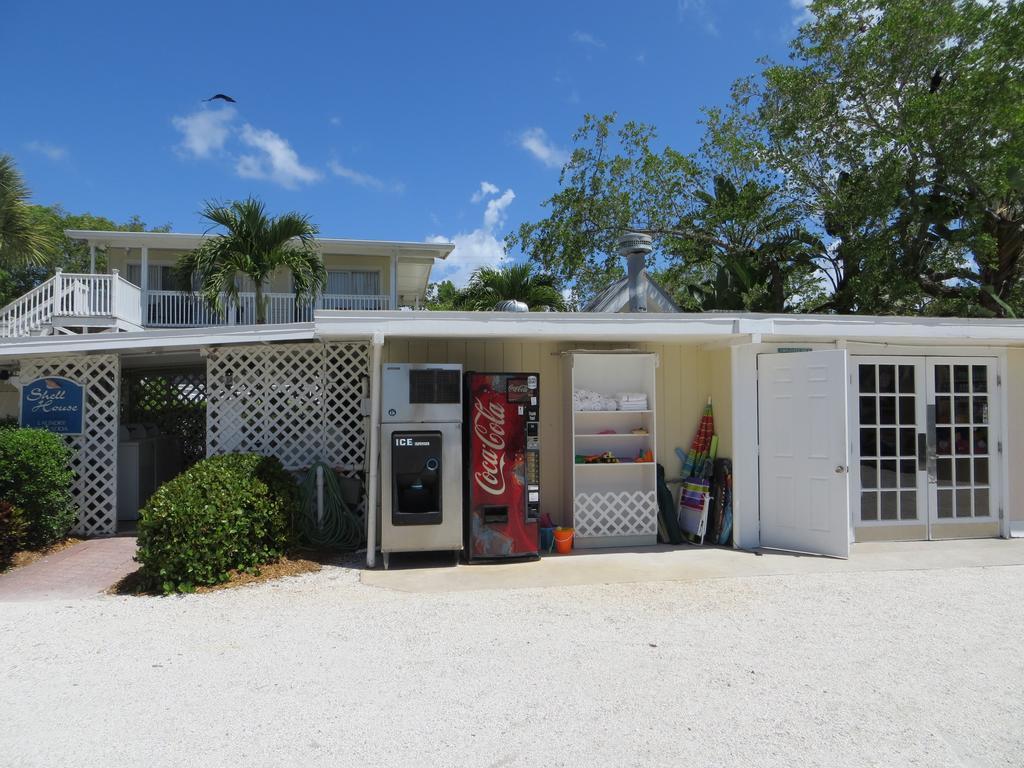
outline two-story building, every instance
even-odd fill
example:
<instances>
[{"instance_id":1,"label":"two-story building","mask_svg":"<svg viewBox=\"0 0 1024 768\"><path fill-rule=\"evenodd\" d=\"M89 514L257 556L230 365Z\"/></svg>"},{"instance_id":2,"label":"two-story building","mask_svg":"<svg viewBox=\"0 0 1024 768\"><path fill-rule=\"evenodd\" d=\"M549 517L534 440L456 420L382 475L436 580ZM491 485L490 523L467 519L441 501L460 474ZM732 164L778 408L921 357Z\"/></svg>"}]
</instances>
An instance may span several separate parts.
<instances>
[{"instance_id":1,"label":"two-story building","mask_svg":"<svg viewBox=\"0 0 1024 768\"><path fill-rule=\"evenodd\" d=\"M238 300L223 313L214 312L199 295L182 287L174 269L182 255L201 244L204 234L68 230L67 237L88 244L91 270L84 274L60 273L0 311L0 336L47 335L56 331L141 330L145 328L205 327L253 324L256 319L254 286L248 278L240 276ZM297 303L288 271L278 271L264 288L268 323L311 322L315 309L372 311L420 307L424 302L429 275L435 259L443 259L452 251L453 245L322 238L317 241L327 272L326 290L311 303ZM97 271L97 262L106 261L105 271Z\"/></svg>"},{"instance_id":2,"label":"two-story building","mask_svg":"<svg viewBox=\"0 0 1024 768\"><path fill-rule=\"evenodd\" d=\"M1024 536L1024 474L1013 470L1024 458L1024 321L973 318L764 315L737 313L618 313L622 300L604 312L551 313L410 311L423 305L432 265L452 252L451 245L321 239L329 289L310 306L296 305L287 274L276 275L268 292L269 324L255 325L254 294L241 284L241 299L223 315L214 314L192 292L175 290L173 267L179 255L201 241L197 234L70 232L106 258L105 274L57 275L0 311L0 417L19 416L19 387L46 377L67 377L86 391L84 430L66 438L75 449L80 534L111 535L137 515L139 490L118 483L117 461L151 432L178 440L179 460L163 467L166 473L205 454L251 450L275 455L296 472L319 461L366 479L368 509L377 510L380 484L380 371L389 363L460 363L465 370L534 372L540 377L541 507L556 523L580 525L581 502L602 507L604 531L652 536L649 487L632 496L644 514L625 518L613 502L635 478L652 476L644 467L575 468L574 447L606 445L626 458L640 442L673 478L681 470L674 449L689 447L707 399L713 399L720 455L733 459L733 543L741 548L766 547L845 556L856 541ZM608 356L599 366L587 358L586 387L613 392L626 381L642 386L648 403L639 427L627 416L576 416L574 406L575 361L594 354Z\"/></svg>"}]
</instances>

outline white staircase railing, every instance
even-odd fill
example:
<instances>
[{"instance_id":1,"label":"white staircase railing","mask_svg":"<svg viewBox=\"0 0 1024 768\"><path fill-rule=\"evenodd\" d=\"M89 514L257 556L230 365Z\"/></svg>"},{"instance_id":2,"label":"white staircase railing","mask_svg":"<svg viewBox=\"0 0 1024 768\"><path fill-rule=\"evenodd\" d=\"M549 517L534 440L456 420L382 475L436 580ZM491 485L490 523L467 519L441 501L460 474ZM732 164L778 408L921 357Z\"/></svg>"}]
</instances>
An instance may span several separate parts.
<instances>
[{"instance_id":1,"label":"white staircase railing","mask_svg":"<svg viewBox=\"0 0 1024 768\"><path fill-rule=\"evenodd\" d=\"M0 337L27 336L43 328L53 318L58 275L44 282L0 310Z\"/></svg>"},{"instance_id":2,"label":"white staircase railing","mask_svg":"<svg viewBox=\"0 0 1024 768\"><path fill-rule=\"evenodd\" d=\"M58 269L55 275L0 310L0 337L26 336L46 331L56 318L66 318L71 320L89 318L111 318L141 326L141 293L138 287L121 277L115 269L110 275L64 273Z\"/></svg>"}]
</instances>

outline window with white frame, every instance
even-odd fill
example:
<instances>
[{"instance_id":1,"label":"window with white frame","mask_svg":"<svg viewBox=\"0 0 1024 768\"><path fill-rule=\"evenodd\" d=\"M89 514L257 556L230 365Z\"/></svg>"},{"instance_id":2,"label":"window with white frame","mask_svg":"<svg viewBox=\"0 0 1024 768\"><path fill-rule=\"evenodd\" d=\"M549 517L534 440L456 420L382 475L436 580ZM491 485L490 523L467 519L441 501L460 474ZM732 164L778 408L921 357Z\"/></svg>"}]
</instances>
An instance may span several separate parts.
<instances>
[{"instance_id":1,"label":"window with white frame","mask_svg":"<svg viewBox=\"0 0 1024 768\"><path fill-rule=\"evenodd\" d=\"M380 295L380 272L375 270L328 270L325 293L329 295Z\"/></svg>"},{"instance_id":2,"label":"window with white frame","mask_svg":"<svg viewBox=\"0 0 1024 768\"><path fill-rule=\"evenodd\" d=\"M148 269L148 290L182 290L175 274L175 266L149 264ZM141 265L137 263L127 263L127 279L134 284L141 287Z\"/></svg>"}]
</instances>

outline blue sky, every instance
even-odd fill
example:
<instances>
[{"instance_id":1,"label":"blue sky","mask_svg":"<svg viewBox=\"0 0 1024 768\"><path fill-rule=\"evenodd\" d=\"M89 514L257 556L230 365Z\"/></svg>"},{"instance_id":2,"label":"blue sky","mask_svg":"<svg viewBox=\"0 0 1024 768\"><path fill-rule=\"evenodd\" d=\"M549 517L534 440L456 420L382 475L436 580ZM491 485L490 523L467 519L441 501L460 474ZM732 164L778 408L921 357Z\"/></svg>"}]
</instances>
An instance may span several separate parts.
<instances>
[{"instance_id":1,"label":"blue sky","mask_svg":"<svg viewBox=\"0 0 1024 768\"><path fill-rule=\"evenodd\" d=\"M732 80L755 71L758 56L782 57L804 7L801 0L665 0L660 2L350 3L179 2L154 4L137 2L10 3L0 33L0 71L5 72L0 152L13 154L38 202L123 220L136 213L151 225L170 223L175 231L202 231L202 201L259 195L273 212L297 210L310 214L325 236L420 241L436 238L455 240L458 250L432 276L463 282L473 267L501 259L500 239L521 222L543 216L540 203L557 190L558 170L584 113L618 112L621 118L655 123L662 140L685 152L696 148L700 106L725 102ZM217 91L234 96L235 106L201 103Z\"/></svg>"}]
</instances>

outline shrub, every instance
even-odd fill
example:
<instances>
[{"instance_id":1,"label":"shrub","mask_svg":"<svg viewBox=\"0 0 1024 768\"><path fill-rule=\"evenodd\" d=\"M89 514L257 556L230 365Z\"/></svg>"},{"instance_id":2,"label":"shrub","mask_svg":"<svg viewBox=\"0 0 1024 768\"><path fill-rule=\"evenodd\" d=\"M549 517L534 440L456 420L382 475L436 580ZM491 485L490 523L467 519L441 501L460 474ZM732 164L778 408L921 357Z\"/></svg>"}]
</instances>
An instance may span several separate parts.
<instances>
[{"instance_id":1,"label":"shrub","mask_svg":"<svg viewBox=\"0 0 1024 768\"><path fill-rule=\"evenodd\" d=\"M76 522L77 514L72 495L73 471L70 466L72 453L60 436L41 429L6 429L0 429L0 498L23 510L27 528L23 543L25 548L36 549L51 545L65 537Z\"/></svg>"},{"instance_id":2,"label":"shrub","mask_svg":"<svg viewBox=\"0 0 1024 768\"><path fill-rule=\"evenodd\" d=\"M231 570L250 570L278 559L287 548L290 522L297 513L297 489L294 481L277 459L254 454L228 454L206 458L157 490L140 513L137 560L141 563L145 586L165 592L192 591L196 586L217 584L228 580Z\"/></svg>"},{"instance_id":3,"label":"shrub","mask_svg":"<svg viewBox=\"0 0 1024 768\"><path fill-rule=\"evenodd\" d=\"M13 554L22 547L27 526L22 510L7 501L0 501L0 572L10 565Z\"/></svg>"}]
</instances>

